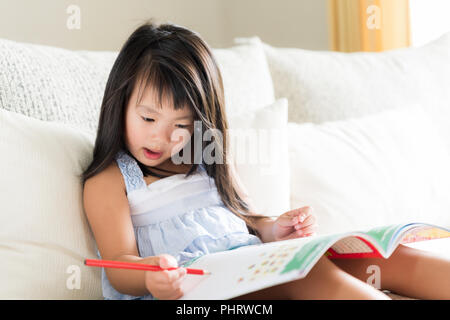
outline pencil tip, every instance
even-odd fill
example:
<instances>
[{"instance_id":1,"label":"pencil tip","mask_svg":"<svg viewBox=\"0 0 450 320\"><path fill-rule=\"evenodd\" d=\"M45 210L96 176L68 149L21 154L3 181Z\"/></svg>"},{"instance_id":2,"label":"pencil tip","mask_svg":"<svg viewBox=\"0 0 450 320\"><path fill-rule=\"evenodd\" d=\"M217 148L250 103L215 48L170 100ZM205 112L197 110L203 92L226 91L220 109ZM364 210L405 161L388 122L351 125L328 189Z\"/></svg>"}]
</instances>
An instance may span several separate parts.
<instances>
[{"instance_id":1,"label":"pencil tip","mask_svg":"<svg viewBox=\"0 0 450 320\"><path fill-rule=\"evenodd\" d=\"M204 271L204 274L206 275L210 275L213 274L209 271Z\"/></svg>"}]
</instances>

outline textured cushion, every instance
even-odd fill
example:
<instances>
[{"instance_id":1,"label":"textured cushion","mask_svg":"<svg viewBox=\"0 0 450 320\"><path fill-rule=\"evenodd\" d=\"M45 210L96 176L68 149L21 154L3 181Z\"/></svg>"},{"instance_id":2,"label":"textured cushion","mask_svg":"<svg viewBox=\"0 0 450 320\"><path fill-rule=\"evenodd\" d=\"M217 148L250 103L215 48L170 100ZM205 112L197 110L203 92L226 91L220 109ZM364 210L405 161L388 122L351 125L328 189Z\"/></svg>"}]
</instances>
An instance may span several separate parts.
<instances>
[{"instance_id":1,"label":"textured cushion","mask_svg":"<svg viewBox=\"0 0 450 320\"><path fill-rule=\"evenodd\" d=\"M236 166L237 172L252 201L257 213L268 215L279 215L289 210L290 206L289 164L287 126L288 104L287 99L280 98L276 102L254 112L249 112L229 118L230 134L230 146Z\"/></svg>"},{"instance_id":2,"label":"textured cushion","mask_svg":"<svg viewBox=\"0 0 450 320\"><path fill-rule=\"evenodd\" d=\"M371 114L394 107L409 106L415 104L419 104L432 115L450 149L450 32L440 38L424 46L407 48L375 53L362 52L350 53L305 50L294 48L277 48L264 43L264 48L272 77L276 98L285 97L289 100L289 121L298 123L307 122L320 123L326 121L341 120ZM236 43L245 43L244 38Z\"/></svg>"},{"instance_id":3,"label":"textured cushion","mask_svg":"<svg viewBox=\"0 0 450 320\"><path fill-rule=\"evenodd\" d=\"M118 52L100 51L73 51L65 49L41 45L22 43L4 39L0 39L0 108L12 111L43 120L67 123L92 133L96 132L101 103L107 79ZM273 102L274 96L272 81L261 42L252 41L248 44L237 45L231 48L213 49L213 53L217 59L223 77L227 112L231 114L245 110L254 110Z\"/></svg>"},{"instance_id":4,"label":"textured cushion","mask_svg":"<svg viewBox=\"0 0 450 320\"><path fill-rule=\"evenodd\" d=\"M100 278L101 269L85 267L82 261L86 258L96 258L94 239L83 211L82 200L81 174L92 159L93 138L65 125L38 120L0 109L0 177L0 255L2 259L0 266L1 281L0 290L0 299L102 299Z\"/></svg>"},{"instance_id":5,"label":"textured cushion","mask_svg":"<svg viewBox=\"0 0 450 320\"><path fill-rule=\"evenodd\" d=\"M290 163L291 167L291 207L298 207L309 205L313 207L318 218L319 233L328 233L352 230L406 221L429 222L450 227L450 157L428 114L418 107L392 109L364 117L319 124L307 123L288 123Z\"/></svg>"},{"instance_id":6,"label":"textured cushion","mask_svg":"<svg viewBox=\"0 0 450 320\"><path fill-rule=\"evenodd\" d=\"M76 126L92 133L96 131L99 113L104 90L109 72L116 57L117 52L72 51L60 48L41 45L22 43L0 38L0 108L23 114L41 120L62 122Z\"/></svg>"}]
</instances>

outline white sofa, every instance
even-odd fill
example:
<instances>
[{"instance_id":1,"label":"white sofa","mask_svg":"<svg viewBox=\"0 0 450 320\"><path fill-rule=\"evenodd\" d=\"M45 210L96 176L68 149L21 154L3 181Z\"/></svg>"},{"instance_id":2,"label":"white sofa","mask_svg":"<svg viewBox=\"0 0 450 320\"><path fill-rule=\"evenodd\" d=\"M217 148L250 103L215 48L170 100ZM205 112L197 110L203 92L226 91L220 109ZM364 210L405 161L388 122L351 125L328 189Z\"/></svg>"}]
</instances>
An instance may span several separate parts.
<instances>
[{"instance_id":1,"label":"white sofa","mask_svg":"<svg viewBox=\"0 0 450 320\"><path fill-rule=\"evenodd\" d=\"M405 221L422 221L450 227L450 128L450 33L437 40L420 48L411 48L379 53L344 53L311 51L294 48L277 48L261 42L259 38L236 38L234 47L213 50L223 74L228 117L232 128L276 128L285 133L285 142L276 145L278 170L269 172L261 179L261 167L237 166L243 181L262 214L280 214L292 208L308 205L313 207L319 223L319 233L340 232ZM84 258L95 258L95 242L83 212L80 175L90 162L104 86L117 52L72 51L64 49L0 39L0 253L2 257L0 299L102 299L100 269L83 266ZM410 245L448 255L449 239L440 239Z\"/></svg>"}]
</instances>

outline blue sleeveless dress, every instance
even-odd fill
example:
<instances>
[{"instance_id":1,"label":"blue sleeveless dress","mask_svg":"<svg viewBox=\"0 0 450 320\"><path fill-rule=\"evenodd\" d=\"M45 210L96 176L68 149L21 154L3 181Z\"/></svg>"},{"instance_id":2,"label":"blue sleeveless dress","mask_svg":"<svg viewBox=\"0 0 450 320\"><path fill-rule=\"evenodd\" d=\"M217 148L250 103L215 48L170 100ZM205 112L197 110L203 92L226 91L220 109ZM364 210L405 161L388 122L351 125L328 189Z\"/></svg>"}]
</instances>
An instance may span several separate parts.
<instances>
[{"instance_id":1,"label":"blue sleeveless dress","mask_svg":"<svg viewBox=\"0 0 450 320\"><path fill-rule=\"evenodd\" d=\"M166 178L162 178L148 185L143 178L143 174L135 159L122 150L115 157L125 182L133 227L140 257L155 256L165 253L172 255L176 258L179 266L183 266L191 261L205 254L234 249L243 246L263 243L258 237L250 234L245 222L228 209L221 200L213 179L208 176L203 165L199 165L197 171L186 179L185 174L176 174ZM114 289L108 279L104 268L102 268L102 287L104 299L121 300L151 300L156 299L150 294L140 297L123 294ZM100 253L97 248L97 256L101 259Z\"/></svg>"}]
</instances>

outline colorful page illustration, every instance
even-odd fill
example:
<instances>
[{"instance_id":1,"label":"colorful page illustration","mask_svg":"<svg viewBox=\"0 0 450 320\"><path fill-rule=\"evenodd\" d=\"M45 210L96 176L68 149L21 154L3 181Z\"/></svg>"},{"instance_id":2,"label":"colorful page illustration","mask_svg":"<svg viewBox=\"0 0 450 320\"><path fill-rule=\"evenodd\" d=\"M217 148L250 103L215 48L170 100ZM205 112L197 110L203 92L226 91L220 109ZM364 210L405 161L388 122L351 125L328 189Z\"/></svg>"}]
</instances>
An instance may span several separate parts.
<instances>
[{"instance_id":1,"label":"colorful page illustration","mask_svg":"<svg viewBox=\"0 0 450 320\"><path fill-rule=\"evenodd\" d=\"M402 238L401 242L402 244L415 242L428 240L445 238L450 237L450 232L445 230L430 226L422 226L424 227L419 227L414 229L410 231Z\"/></svg>"},{"instance_id":2,"label":"colorful page illustration","mask_svg":"<svg viewBox=\"0 0 450 320\"><path fill-rule=\"evenodd\" d=\"M378 258L383 257L374 246L362 237L343 238L326 251L326 256L332 259L367 258Z\"/></svg>"}]
</instances>

